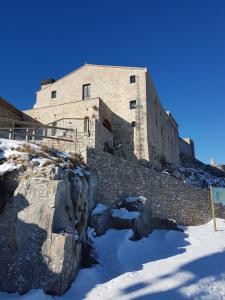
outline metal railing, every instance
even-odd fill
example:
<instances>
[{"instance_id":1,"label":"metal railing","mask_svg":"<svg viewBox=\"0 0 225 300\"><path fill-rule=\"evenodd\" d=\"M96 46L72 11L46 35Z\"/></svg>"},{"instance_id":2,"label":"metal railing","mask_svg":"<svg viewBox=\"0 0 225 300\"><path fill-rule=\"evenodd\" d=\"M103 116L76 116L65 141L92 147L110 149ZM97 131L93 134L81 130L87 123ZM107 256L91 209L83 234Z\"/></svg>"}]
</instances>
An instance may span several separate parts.
<instances>
[{"instance_id":1,"label":"metal railing","mask_svg":"<svg viewBox=\"0 0 225 300\"><path fill-rule=\"evenodd\" d=\"M79 152L84 150L88 146L93 147L94 128L94 123L90 122L89 118L82 119L74 118L65 118L66 121L73 119L77 121L79 120L83 122L76 124L70 124L67 122L63 123L68 125L72 127L68 127L54 126L53 124L64 119L57 120L53 122L46 125L38 122L30 122L11 119L5 118L0 118L0 138L12 139L17 140L26 141L30 141L39 144L46 141L51 140L53 147L57 146L63 149L74 149L75 152ZM56 141L62 141L63 142L60 146ZM63 144L67 142L69 143L69 145ZM55 146L54 140L57 144Z\"/></svg>"},{"instance_id":2,"label":"metal railing","mask_svg":"<svg viewBox=\"0 0 225 300\"><path fill-rule=\"evenodd\" d=\"M0 127L0 136L4 136L6 138L12 139L27 140L25 141L32 140L38 140L47 138L48 139L59 140L69 142L75 142L76 130L77 129L71 128L60 127L56 126L44 125L40 123L30 122L11 119L5 118L1 118L0 123L4 124L4 126Z\"/></svg>"}]
</instances>

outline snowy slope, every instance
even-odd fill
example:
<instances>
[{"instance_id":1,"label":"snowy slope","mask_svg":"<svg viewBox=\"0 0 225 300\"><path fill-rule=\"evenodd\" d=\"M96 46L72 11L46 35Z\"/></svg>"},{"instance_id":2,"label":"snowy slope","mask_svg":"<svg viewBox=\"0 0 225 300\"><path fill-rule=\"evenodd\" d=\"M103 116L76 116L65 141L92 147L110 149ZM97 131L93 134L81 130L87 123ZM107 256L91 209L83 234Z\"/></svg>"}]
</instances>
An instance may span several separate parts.
<instances>
[{"instance_id":1,"label":"snowy slope","mask_svg":"<svg viewBox=\"0 0 225 300\"><path fill-rule=\"evenodd\" d=\"M159 230L155 230L149 237L136 241L130 241L129 238L132 234L130 230L108 230L106 234L96 238L92 237L96 250L100 264L88 269L81 270L71 288L64 296L55 298L65 300L79 300L83 299L96 300L116 299L121 300L167 300L200 299L209 300L225 299L225 224L223 220L217 219L219 231L215 233L211 222L205 225L185 228L185 232ZM8 295L4 293L0 293L0 300L51 300L52 297L45 295L39 290L34 290L23 296L13 295Z\"/></svg>"},{"instance_id":2,"label":"snowy slope","mask_svg":"<svg viewBox=\"0 0 225 300\"><path fill-rule=\"evenodd\" d=\"M172 176L183 181L184 183L204 189L209 189L210 185L212 185L216 187L224 187L225 189L225 173L223 177L219 177L209 171L206 171L199 167L193 168L195 167L190 167L178 166L170 164L170 165L166 166L168 167L161 172L165 175L167 175Z\"/></svg>"}]
</instances>

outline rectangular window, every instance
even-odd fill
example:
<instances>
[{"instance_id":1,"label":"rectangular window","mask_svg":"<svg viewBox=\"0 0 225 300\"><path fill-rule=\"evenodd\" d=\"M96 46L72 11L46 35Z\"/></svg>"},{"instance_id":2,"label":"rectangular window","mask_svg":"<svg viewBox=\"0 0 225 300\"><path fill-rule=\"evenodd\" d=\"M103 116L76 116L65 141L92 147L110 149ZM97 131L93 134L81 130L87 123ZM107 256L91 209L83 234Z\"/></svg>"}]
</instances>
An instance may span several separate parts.
<instances>
[{"instance_id":1,"label":"rectangular window","mask_svg":"<svg viewBox=\"0 0 225 300\"><path fill-rule=\"evenodd\" d=\"M91 84L87 84L83 85L82 99L84 100L85 99L89 99L90 97Z\"/></svg>"},{"instance_id":2,"label":"rectangular window","mask_svg":"<svg viewBox=\"0 0 225 300\"><path fill-rule=\"evenodd\" d=\"M131 102L130 100L130 110L135 109L136 109L136 100L132 100Z\"/></svg>"},{"instance_id":3,"label":"rectangular window","mask_svg":"<svg viewBox=\"0 0 225 300\"><path fill-rule=\"evenodd\" d=\"M52 99L56 98L56 91L52 91L51 93L51 97Z\"/></svg>"},{"instance_id":4,"label":"rectangular window","mask_svg":"<svg viewBox=\"0 0 225 300\"><path fill-rule=\"evenodd\" d=\"M136 122L134 121L132 121L131 124L132 127L135 127L136 126Z\"/></svg>"},{"instance_id":5,"label":"rectangular window","mask_svg":"<svg viewBox=\"0 0 225 300\"><path fill-rule=\"evenodd\" d=\"M135 75L131 75L130 78L130 84L137 82L136 81L136 76Z\"/></svg>"}]
</instances>

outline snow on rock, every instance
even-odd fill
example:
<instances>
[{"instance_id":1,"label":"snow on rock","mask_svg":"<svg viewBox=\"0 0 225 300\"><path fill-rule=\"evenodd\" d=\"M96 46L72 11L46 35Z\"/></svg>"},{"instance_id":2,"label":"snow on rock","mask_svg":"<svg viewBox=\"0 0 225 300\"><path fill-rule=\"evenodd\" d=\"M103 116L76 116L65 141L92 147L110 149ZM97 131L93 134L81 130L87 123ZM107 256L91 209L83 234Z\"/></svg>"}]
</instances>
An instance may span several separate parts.
<instances>
[{"instance_id":1,"label":"snow on rock","mask_svg":"<svg viewBox=\"0 0 225 300\"><path fill-rule=\"evenodd\" d=\"M205 189L209 189L209 186L212 185L218 187L225 187L225 175L222 177L217 176L209 171L206 171L199 167L193 168L195 167L188 167L172 165L173 164L169 165L168 165L166 169L162 171L162 174L172 176L183 181L183 182L188 184L194 186Z\"/></svg>"},{"instance_id":2,"label":"snow on rock","mask_svg":"<svg viewBox=\"0 0 225 300\"><path fill-rule=\"evenodd\" d=\"M4 162L4 163L0 165L0 176L3 176L5 173L14 171L15 170L19 168L20 168L21 165L18 165L16 166L6 162Z\"/></svg>"},{"instance_id":3,"label":"snow on rock","mask_svg":"<svg viewBox=\"0 0 225 300\"><path fill-rule=\"evenodd\" d=\"M99 203L98 203L94 210L93 210L91 215L94 215L101 214L105 211L109 209L106 205Z\"/></svg>"},{"instance_id":4,"label":"snow on rock","mask_svg":"<svg viewBox=\"0 0 225 300\"><path fill-rule=\"evenodd\" d=\"M34 288L42 288L47 294L60 295L67 291L80 268L83 248L87 247L87 238L86 234L88 219L92 209L96 205L97 181L95 176L91 171L90 176L86 176L85 167L79 154L73 153L64 154L54 149L43 145L38 146L22 142L0 139L0 151L1 155L0 162L0 226L1 230L0 241L0 290L3 291L24 293L28 292L27 296L20 296L29 299L40 299L44 296L42 292L35 293L27 291ZM21 167L20 171L2 177L6 172L11 172ZM15 295L0 294L4 300ZM74 170L82 171L82 178L75 174Z\"/></svg>"},{"instance_id":5,"label":"snow on rock","mask_svg":"<svg viewBox=\"0 0 225 300\"><path fill-rule=\"evenodd\" d=\"M125 202L130 203L136 202L138 201L144 204L146 201L148 199L142 196L130 196L125 198Z\"/></svg>"},{"instance_id":6,"label":"snow on rock","mask_svg":"<svg viewBox=\"0 0 225 300\"><path fill-rule=\"evenodd\" d=\"M91 173L86 170L86 166L81 163L82 158L75 154L71 154L64 152L51 148L22 141L11 140L0 138L0 163L6 160L8 164L10 160L15 159L15 165L19 161L27 161L27 163L34 167L35 166L42 167L48 164L55 163L59 164L65 168L70 168L72 164L74 166L71 170L76 174L83 178L84 175L91 175ZM2 169L4 168L2 165Z\"/></svg>"},{"instance_id":7,"label":"snow on rock","mask_svg":"<svg viewBox=\"0 0 225 300\"><path fill-rule=\"evenodd\" d=\"M183 174L186 174L186 179L183 181L191 185L198 186L200 185L205 188L209 187L211 185L219 187L225 187L225 178L221 178L216 176L211 175L211 174L200 169L190 168L182 168L180 169Z\"/></svg>"},{"instance_id":8,"label":"snow on rock","mask_svg":"<svg viewBox=\"0 0 225 300\"><path fill-rule=\"evenodd\" d=\"M4 158L8 158L9 156L13 154L18 154L18 156L21 152L16 150L24 146L28 146L34 148L34 149L38 149L40 147L37 145L28 143L23 141L19 141L6 139L0 138L0 160Z\"/></svg>"},{"instance_id":9,"label":"snow on rock","mask_svg":"<svg viewBox=\"0 0 225 300\"><path fill-rule=\"evenodd\" d=\"M82 167L78 166L74 169L74 173L80 176L81 177L85 176L84 175L84 171Z\"/></svg>"},{"instance_id":10,"label":"snow on rock","mask_svg":"<svg viewBox=\"0 0 225 300\"><path fill-rule=\"evenodd\" d=\"M40 167L42 167L50 160L48 158L44 158L38 157L39 158L34 158L32 159L32 163L38 163L36 164Z\"/></svg>"},{"instance_id":11,"label":"snow on rock","mask_svg":"<svg viewBox=\"0 0 225 300\"><path fill-rule=\"evenodd\" d=\"M112 217L115 217L123 219L130 220L138 218L140 215L141 214L137 211L129 211L125 208L122 208L118 209L112 209Z\"/></svg>"}]
</instances>

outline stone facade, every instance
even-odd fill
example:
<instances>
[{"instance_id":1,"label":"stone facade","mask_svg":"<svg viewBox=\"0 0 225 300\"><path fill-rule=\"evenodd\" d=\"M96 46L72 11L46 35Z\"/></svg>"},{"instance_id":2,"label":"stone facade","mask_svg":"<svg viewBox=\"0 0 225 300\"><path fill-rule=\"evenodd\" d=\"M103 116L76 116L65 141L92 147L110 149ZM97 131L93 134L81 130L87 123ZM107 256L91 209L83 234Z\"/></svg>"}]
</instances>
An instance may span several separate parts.
<instances>
[{"instance_id":1,"label":"stone facade","mask_svg":"<svg viewBox=\"0 0 225 300\"><path fill-rule=\"evenodd\" d=\"M45 124L54 122L58 127L58 122L70 118L83 118L88 117L97 120L113 133L113 147L120 147L119 155L129 160L139 160L152 163L157 166L161 166L162 161L166 160L168 162L179 163L178 126L172 115L164 110L148 73L147 68L140 68L105 66L92 65L87 64L56 81L52 80L44 83L38 92L34 109L25 111L29 115L41 122ZM88 96L83 101L84 95L84 85L88 85ZM101 141L102 146L106 141ZM95 133L99 136L98 132Z\"/></svg>"},{"instance_id":2,"label":"stone facade","mask_svg":"<svg viewBox=\"0 0 225 300\"><path fill-rule=\"evenodd\" d=\"M179 138L179 149L180 155L182 155L186 157L193 158L194 160L195 156L195 151L194 144L193 140L192 140L189 138Z\"/></svg>"},{"instance_id":3,"label":"stone facade","mask_svg":"<svg viewBox=\"0 0 225 300\"><path fill-rule=\"evenodd\" d=\"M107 205L113 207L127 196L143 196L147 198L146 204L150 212L152 212L154 217L175 219L178 223L186 225L196 225L204 223L211 219L211 212L209 192L189 185L168 175L153 170L132 162L113 156L108 153L100 152L95 149L88 148L87 162L96 172L98 179L99 202ZM216 209L216 216L225 218L225 209L219 205Z\"/></svg>"}]
</instances>

